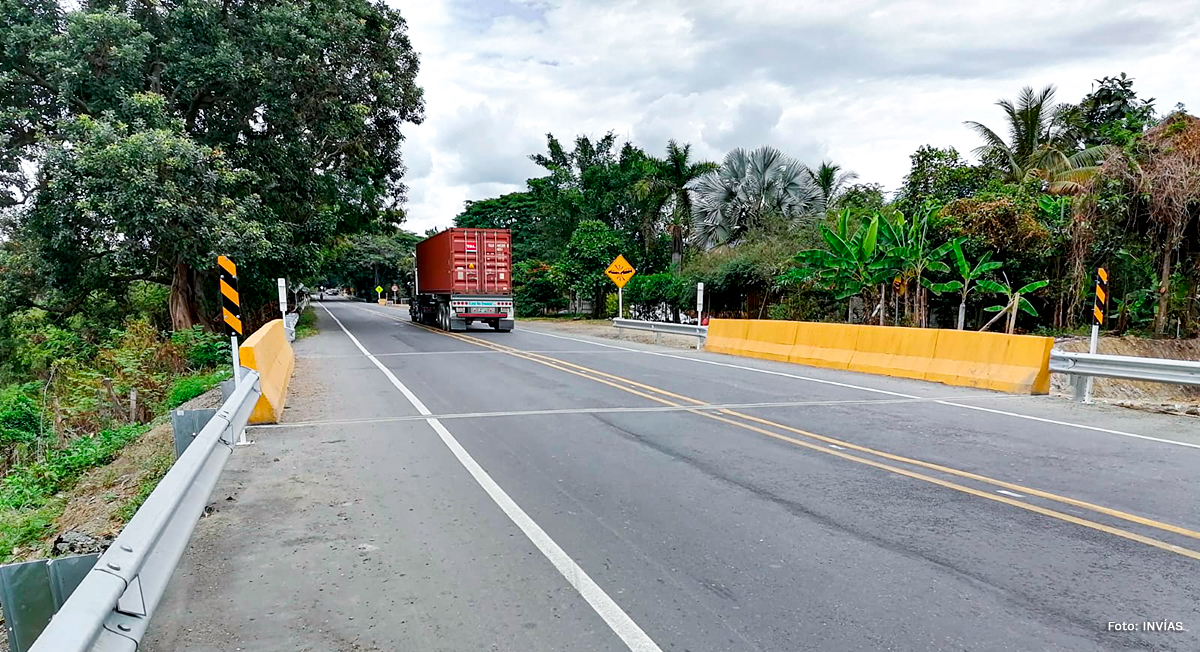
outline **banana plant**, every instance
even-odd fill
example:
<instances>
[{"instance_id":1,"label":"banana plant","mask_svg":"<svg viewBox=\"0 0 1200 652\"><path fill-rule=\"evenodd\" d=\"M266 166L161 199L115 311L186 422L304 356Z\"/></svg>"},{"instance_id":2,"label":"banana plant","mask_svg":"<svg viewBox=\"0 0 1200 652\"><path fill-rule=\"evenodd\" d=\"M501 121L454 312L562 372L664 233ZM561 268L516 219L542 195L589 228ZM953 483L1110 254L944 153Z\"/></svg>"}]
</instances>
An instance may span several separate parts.
<instances>
[{"instance_id":1,"label":"banana plant","mask_svg":"<svg viewBox=\"0 0 1200 652\"><path fill-rule=\"evenodd\" d=\"M821 234L828 248L800 251L794 258L796 267L780 277L781 282L815 281L833 291L835 297L840 300L861 294L870 294L874 288L889 278L895 266L895 259L886 248L879 246L880 219L878 215L864 221L851 232L851 216L849 211L841 211L833 228L822 225Z\"/></svg>"},{"instance_id":2,"label":"banana plant","mask_svg":"<svg viewBox=\"0 0 1200 652\"><path fill-rule=\"evenodd\" d=\"M1037 317L1037 312L1033 306L1024 296L1049 285L1049 280L1034 281L1014 291L1005 274L1005 284L987 279L980 279L977 284L982 291L1005 295L1006 303L987 307L985 311L998 313L995 317L982 327L979 331L985 331L999 318L1007 314L1006 332L1010 334L1014 332L1018 312L1023 311L1032 316Z\"/></svg>"},{"instance_id":3,"label":"banana plant","mask_svg":"<svg viewBox=\"0 0 1200 652\"><path fill-rule=\"evenodd\" d=\"M918 326L927 327L927 290L932 290L934 285L924 274L928 271L948 273L951 269L943 260L955 244L954 239L934 248L929 239L929 220L931 212L927 207L914 214L911 221L907 221L901 212L893 223L885 218L881 221L880 237L890 249L892 255L897 261L901 280L906 283L911 280L915 283L917 291L915 306L918 316Z\"/></svg>"},{"instance_id":4,"label":"banana plant","mask_svg":"<svg viewBox=\"0 0 1200 652\"><path fill-rule=\"evenodd\" d=\"M951 250L953 254L954 267L961 279L942 283L930 284L929 288L936 293L949 292L960 292L960 303L957 324L957 330L963 330L965 325L965 318L966 302L969 295L977 287L977 282L987 274L1001 267L1004 263L990 260L991 252L984 253L974 266L970 265L961 249L962 239L952 241Z\"/></svg>"}]
</instances>

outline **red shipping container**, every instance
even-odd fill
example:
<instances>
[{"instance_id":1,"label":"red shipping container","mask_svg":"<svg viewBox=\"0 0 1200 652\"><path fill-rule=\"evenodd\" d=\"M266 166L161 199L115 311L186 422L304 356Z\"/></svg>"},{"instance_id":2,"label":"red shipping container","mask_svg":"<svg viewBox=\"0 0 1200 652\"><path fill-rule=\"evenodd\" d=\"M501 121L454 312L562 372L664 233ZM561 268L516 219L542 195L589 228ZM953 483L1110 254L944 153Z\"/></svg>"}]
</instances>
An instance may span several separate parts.
<instances>
[{"instance_id":1,"label":"red shipping container","mask_svg":"<svg viewBox=\"0 0 1200 652\"><path fill-rule=\"evenodd\" d=\"M418 294L491 295L511 295L511 232L507 229L450 228L417 244L416 251Z\"/></svg>"}]
</instances>

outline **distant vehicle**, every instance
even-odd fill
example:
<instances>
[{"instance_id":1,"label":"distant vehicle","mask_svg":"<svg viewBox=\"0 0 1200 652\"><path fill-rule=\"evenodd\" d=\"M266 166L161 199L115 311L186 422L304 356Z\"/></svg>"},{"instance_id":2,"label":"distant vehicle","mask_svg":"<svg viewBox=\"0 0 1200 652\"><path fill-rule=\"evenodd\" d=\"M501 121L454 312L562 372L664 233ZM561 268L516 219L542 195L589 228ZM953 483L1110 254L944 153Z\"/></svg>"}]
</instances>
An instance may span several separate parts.
<instances>
[{"instance_id":1,"label":"distant vehicle","mask_svg":"<svg viewBox=\"0 0 1200 652\"><path fill-rule=\"evenodd\" d=\"M484 323L499 331L508 332L514 327L515 314L511 290L511 233L506 229L451 228L428 238L416 246L416 262L415 295L410 305L410 315L414 322L437 326L446 331L464 331L474 322Z\"/></svg>"}]
</instances>

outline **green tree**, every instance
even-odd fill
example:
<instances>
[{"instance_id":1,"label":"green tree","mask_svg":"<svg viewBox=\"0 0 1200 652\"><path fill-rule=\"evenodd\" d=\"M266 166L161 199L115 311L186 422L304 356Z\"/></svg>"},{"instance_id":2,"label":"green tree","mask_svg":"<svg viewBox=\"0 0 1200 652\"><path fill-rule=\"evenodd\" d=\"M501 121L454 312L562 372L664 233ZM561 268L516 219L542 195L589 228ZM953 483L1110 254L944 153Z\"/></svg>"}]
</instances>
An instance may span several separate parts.
<instances>
[{"instance_id":1,"label":"green tree","mask_svg":"<svg viewBox=\"0 0 1200 652\"><path fill-rule=\"evenodd\" d=\"M537 257L549 259L559 256L577 227L584 221L598 221L607 225L623 239L640 250L648 250L647 221L652 212L636 189L639 182L651 173L653 166L651 158L638 148L626 142L618 150L616 137L612 132L595 141L585 136L576 137L573 149L568 152L553 134L547 134L547 153L531 155L530 159L548 171L548 176L528 181L529 190L537 202L536 210L539 217L538 240L534 253Z\"/></svg>"},{"instance_id":2,"label":"green tree","mask_svg":"<svg viewBox=\"0 0 1200 652\"><path fill-rule=\"evenodd\" d=\"M735 243L752 230L768 227L776 221L788 224L824 211L823 195L805 165L772 147L761 147L751 151L738 148L728 153L718 169L707 173L691 182L688 189L692 192L693 220L693 240L706 248Z\"/></svg>"},{"instance_id":3,"label":"green tree","mask_svg":"<svg viewBox=\"0 0 1200 652\"><path fill-rule=\"evenodd\" d=\"M568 304L560 286L560 280L551 265L544 261L536 260L524 260L514 264L513 270L514 301L519 316L535 316L544 315L548 312L561 310Z\"/></svg>"},{"instance_id":4,"label":"green tree","mask_svg":"<svg viewBox=\"0 0 1200 652\"><path fill-rule=\"evenodd\" d=\"M404 288L411 288L414 280L412 254L421 238L415 234L407 231L398 230L393 233L360 233L342 238L324 252L322 271L316 284L328 287L353 287L359 296L374 297L374 287L381 286L387 288L396 283Z\"/></svg>"},{"instance_id":5,"label":"green tree","mask_svg":"<svg viewBox=\"0 0 1200 652\"><path fill-rule=\"evenodd\" d=\"M896 206L900 211L910 215L926 208L938 208L956 200L971 196L985 187L995 174L994 170L987 166L973 166L967 163L953 147L942 149L925 144L910 156L910 169L897 196Z\"/></svg>"},{"instance_id":6,"label":"green tree","mask_svg":"<svg viewBox=\"0 0 1200 652\"><path fill-rule=\"evenodd\" d=\"M848 209L858 212L877 212L882 211L887 203L881 184L871 183L860 183L846 187L840 194L833 207L839 210Z\"/></svg>"},{"instance_id":7,"label":"green tree","mask_svg":"<svg viewBox=\"0 0 1200 652\"><path fill-rule=\"evenodd\" d=\"M653 219L663 221L666 232L671 236L671 257L673 266L678 267L682 260L685 244L690 234L692 206L688 185L702 175L717 169L716 164L708 161L694 162L691 158L691 144L679 145L675 140L669 140L664 159L652 159L652 168L649 174L638 182L636 188L640 196L651 201L652 210L648 213Z\"/></svg>"},{"instance_id":8,"label":"green tree","mask_svg":"<svg viewBox=\"0 0 1200 652\"><path fill-rule=\"evenodd\" d=\"M1065 135L1080 147L1100 145L1126 146L1155 122L1154 97L1146 100L1138 98L1133 88L1134 79L1122 72L1118 77L1106 77L1096 80L1094 89L1076 106L1064 105L1060 110L1065 128Z\"/></svg>"},{"instance_id":9,"label":"green tree","mask_svg":"<svg viewBox=\"0 0 1200 652\"><path fill-rule=\"evenodd\" d=\"M820 190L825 207L832 207L850 182L858 178L858 174L850 170L843 171L841 166L825 159L816 170L809 169L808 173L813 182Z\"/></svg>"},{"instance_id":10,"label":"green tree","mask_svg":"<svg viewBox=\"0 0 1200 652\"><path fill-rule=\"evenodd\" d=\"M569 279L570 288L591 300L593 317L599 318L605 306L604 298L614 286L604 273L608 266L621 252L623 242L619 235L606 224L597 220L587 220L580 222L563 252L562 264L565 269L565 277Z\"/></svg>"},{"instance_id":11,"label":"green tree","mask_svg":"<svg viewBox=\"0 0 1200 652\"><path fill-rule=\"evenodd\" d=\"M956 279L948 282L936 283L929 286L936 293L949 292L960 292L960 298L957 323L957 329L962 331L965 327L965 320L966 302L970 293L975 290L979 282L985 275L1002 267L1003 263L990 260L991 253L987 252L983 254L974 266L970 265L962 250L960 242L956 241L952 244L954 268L957 272L961 280Z\"/></svg>"},{"instance_id":12,"label":"green tree","mask_svg":"<svg viewBox=\"0 0 1200 652\"><path fill-rule=\"evenodd\" d=\"M978 134L985 142L974 152L1003 171L1008 182L1017 183L1033 178L1041 179L1048 184L1048 191L1057 194L1074 194L1082 191L1086 182L1098 171L1098 165L1109 153L1107 146L1092 146L1075 152L1071 139L1066 135L1062 110L1054 103L1055 87L1050 85L1037 92L1031 87L1023 88L1016 102L1005 99L998 100L996 104L1004 110L1007 117L1006 129L1011 135L1007 141L990 128L978 122L966 120L965 124Z\"/></svg>"},{"instance_id":13,"label":"green tree","mask_svg":"<svg viewBox=\"0 0 1200 652\"><path fill-rule=\"evenodd\" d=\"M247 223L250 240L265 236L271 248L260 257L240 260L243 302L268 301L276 277L314 273L318 246L334 235L401 222L404 195L401 126L423 120L423 96L415 81L418 63L399 12L372 0L334 0L318 3L284 0L270 4L178 0L154 4L92 2L66 11L52 0L0 0L6 23L0 37L0 172L11 182L16 168L23 177L6 186L6 202L43 203L46 189L59 180L41 159L44 152L53 153L80 116L132 125L140 115L129 113L129 99L143 92L163 97L166 114L181 121L183 137L253 175L260 207ZM197 304L203 284L215 286L211 261L219 246L213 240L206 255L177 266L171 281L174 326L189 327L203 308ZM67 217L69 206L42 213ZM148 205L158 201L152 193L141 200ZM220 203L216 195L195 202ZM109 241L121 241L122 235L110 231ZM13 167L19 160L38 164Z\"/></svg>"},{"instance_id":14,"label":"green tree","mask_svg":"<svg viewBox=\"0 0 1200 652\"><path fill-rule=\"evenodd\" d=\"M537 201L533 195L527 192L516 192L489 199L465 202L464 209L455 219L455 225L460 227L481 228L498 228L509 229L512 234L513 257L516 261L529 259L540 253L537 249L538 231L541 225L537 209Z\"/></svg>"},{"instance_id":15,"label":"green tree","mask_svg":"<svg viewBox=\"0 0 1200 652\"><path fill-rule=\"evenodd\" d=\"M212 264L213 251L228 253L241 260L265 257L269 252L267 234L256 218L261 210L258 198L249 192L251 175L243 169L234 168L223 153L195 142L182 132L182 121L166 116L164 98L153 94L133 95L127 114L141 114L129 125L108 114L98 119L83 115L57 126L63 140L49 142L39 172L48 180L23 218L17 237L37 245L50 289L42 293L58 311L73 313L95 291L119 296L133 280L149 281L171 286L170 309L175 327L203 322L194 270Z\"/></svg>"}]
</instances>

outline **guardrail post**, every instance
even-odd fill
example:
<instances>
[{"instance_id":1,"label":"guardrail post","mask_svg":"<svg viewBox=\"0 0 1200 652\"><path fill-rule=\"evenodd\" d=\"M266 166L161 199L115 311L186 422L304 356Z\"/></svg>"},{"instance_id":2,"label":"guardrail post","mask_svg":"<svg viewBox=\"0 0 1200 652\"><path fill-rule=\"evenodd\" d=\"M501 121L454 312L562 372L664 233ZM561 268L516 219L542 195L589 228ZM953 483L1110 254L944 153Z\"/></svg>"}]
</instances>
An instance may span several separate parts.
<instances>
[{"instance_id":1,"label":"guardrail post","mask_svg":"<svg viewBox=\"0 0 1200 652\"><path fill-rule=\"evenodd\" d=\"M1091 377L1077 374L1070 374L1068 379L1073 390L1073 397L1074 401L1082 403L1091 403L1089 391L1092 379Z\"/></svg>"}]
</instances>

